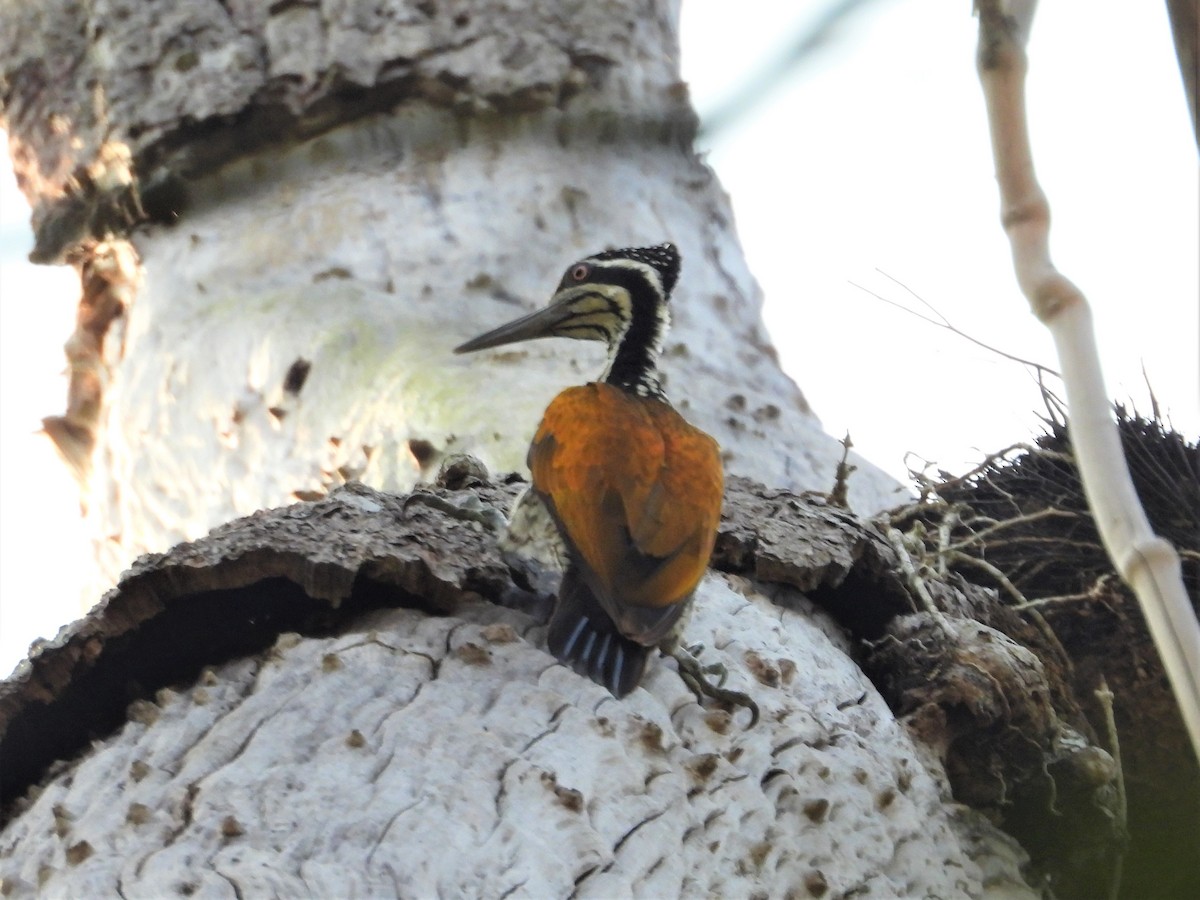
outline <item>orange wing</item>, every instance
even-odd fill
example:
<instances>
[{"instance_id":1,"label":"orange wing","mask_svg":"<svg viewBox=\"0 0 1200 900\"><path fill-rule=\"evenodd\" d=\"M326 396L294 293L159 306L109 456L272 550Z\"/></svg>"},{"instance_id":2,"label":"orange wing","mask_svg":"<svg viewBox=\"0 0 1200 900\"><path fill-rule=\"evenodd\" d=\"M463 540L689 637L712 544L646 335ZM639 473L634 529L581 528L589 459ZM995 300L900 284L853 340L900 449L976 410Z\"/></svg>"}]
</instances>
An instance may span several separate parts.
<instances>
[{"instance_id":1,"label":"orange wing","mask_svg":"<svg viewBox=\"0 0 1200 900\"><path fill-rule=\"evenodd\" d=\"M608 384L596 383L563 391L549 404L528 456L534 488L548 505L567 541L583 565L584 576L607 613L629 637L637 637L639 611L657 611L690 597L708 565L720 514L723 486L719 449L712 438L692 426L663 401L635 396Z\"/></svg>"}]
</instances>

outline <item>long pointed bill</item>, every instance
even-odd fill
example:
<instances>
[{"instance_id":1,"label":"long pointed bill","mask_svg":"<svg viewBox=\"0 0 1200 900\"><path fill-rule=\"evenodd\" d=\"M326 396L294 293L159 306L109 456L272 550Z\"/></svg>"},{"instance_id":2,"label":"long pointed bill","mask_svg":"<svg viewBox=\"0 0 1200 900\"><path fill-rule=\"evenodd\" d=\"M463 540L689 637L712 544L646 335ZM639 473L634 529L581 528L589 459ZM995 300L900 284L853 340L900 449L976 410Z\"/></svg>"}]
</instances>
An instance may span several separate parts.
<instances>
[{"instance_id":1,"label":"long pointed bill","mask_svg":"<svg viewBox=\"0 0 1200 900\"><path fill-rule=\"evenodd\" d=\"M574 315L566 302L560 301L547 307L508 323L464 343L454 349L455 353L461 354L526 340L554 336L558 327Z\"/></svg>"}]
</instances>

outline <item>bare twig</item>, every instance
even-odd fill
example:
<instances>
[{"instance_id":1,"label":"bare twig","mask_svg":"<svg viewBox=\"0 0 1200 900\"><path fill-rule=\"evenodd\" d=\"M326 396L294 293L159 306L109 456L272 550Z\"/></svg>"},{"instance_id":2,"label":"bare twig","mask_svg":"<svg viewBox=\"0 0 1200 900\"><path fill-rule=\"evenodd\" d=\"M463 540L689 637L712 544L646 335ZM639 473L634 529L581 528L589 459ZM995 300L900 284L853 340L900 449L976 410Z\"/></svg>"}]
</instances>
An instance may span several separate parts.
<instances>
[{"instance_id":1,"label":"bare twig","mask_svg":"<svg viewBox=\"0 0 1200 900\"><path fill-rule=\"evenodd\" d=\"M921 490L923 495L935 494L939 491L958 486L992 467L996 461L1005 459L1009 454L1019 450L1028 453L1038 453L1050 459L1058 458L1066 462L1073 462L1073 458L1068 455L1025 443L1015 443L995 452L987 454L979 464L960 476L952 477L946 474L944 478L935 481L920 471L915 470L909 465L909 475ZM906 465L909 457L916 455L910 452L905 457ZM926 468L934 463L926 462Z\"/></svg>"},{"instance_id":2,"label":"bare twig","mask_svg":"<svg viewBox=\"0 0 1200 900\"><path fill-rule=\"evenodd\" d=\"M1066 594L1041 597L1034 600L1029 600L1013 608L1022 611L1062 603L1068 603L1099 600L1103 597L1109 589L1107 586L1111 578L1115 577L1110 573L1099 577L1087 591L1070 594Z\"/></svg>"},{"instance_id":3,"label":"bare twig","mask_svg":"<svg viewBox=\"0 0 1200 900\"><path fill-rule=\"evenodd\" d=\"M1117 814L1120 827L1123 833L1127 827L1127 795L1120 746L1114 713L1114 695L1108 686L1105 677L1101 675L1100 685L1094 693L1104 712L1106 729L1109 745L1109 751L1116 765L1118 799ZM1110 900L1116 900L1120 895L1124 853L1118 850L1113 865L1114 870L1110 886Z\"/></svg>"},{"instance_id":4,"label":"bare twig","mask_svg":"<svg viewBox=\"0 0 1200 900\"><path fill-rule=\"evenodd\" d=\"M947 544L943 550L950 551L960 551L974 544L986 541L992 537L998 532L1015 526L1024 525L1045 518L1060 517L1071 518L1076 517L1074 513L1053 508L1049 508L998 522L980 531L972 533L968 537L953 544Z\"/></svg>"},{"instance_id":5,"label":"bare twig","mask_svg":"<svg viewBox=\"0 0 1200 900\"><path fill-rule=\"evenodd\" d=\"M1035 176L1025 110L1026 44L1036 5L1035 0L975 0L980 25L977 64L988 113L1004 227L1010 241L1016 277L1035 314L1050 330L1058 351L1070 414L1069 428L1077 464L1095 522L1115 568L1136 594L1174 691L1195 752L1200 756L1200 627L1184 589L1179 558L1171 544L1153 534L1133 487L1103 383L1088 304L1081 291L1053 266L1048 250L1049 206Z\"/></svg>"},{"instance_id":6,"label":"bare twig","mask_svg":"<svg viewBox=\"0 0 1200 900\"><path fill-rule=\"evenodd\" d=\"M1039 382L1046 373L1059 377L1059 373L1052 369L1036 362L1007 352L985 342L963 331L951 323L948 318L927 301L902 282L880 269L875 270L895 283L932 312L932 316L924 314L884 296L852 281L848 283L885 303L937 327L945 329L985 350L1033 369L1038 373Z\"/></svg>"},{"instance_id":7,"label":"bare twig","mask_svg":"<svg viewBox=\"0 0 1200 900\"><path fill-rule=\"evenodd\" d=\"M945 510L945 514L940 517L937 531L938 537L935 570L941 578L945 578L948 571L946 551L950 545L951 537L954 527L960 523L960 516L963 504L949 504Z\"/></svg>"},{"instance_id":8,"label":"bare twig","mask_svg":"<svg viewBox=\"0 0 1200 900\"><path fill-rule=\"evenodd\" d=\"M1013 601L1013 607L1027 613L1048 643L1058 655L1066 671L1072 671L1073 665L1070 656L1049 624L1039 611L1032 606L1022 593L1000 569L983 559L958 551L952 551L945 554L948 561L980 569L994 579L1000 587Z\"/></svg>"},{"instance_id":9,"label":"bare twig","mask_svg":"<svg viewBox=\"0 0 1200 900\"><path fill-rule=\"evenodd\" d=\"M1007 576L995 566L983 559L956 550L947 554L948 561L979 569L988 574L1011 599L1016 607L1022 607L1029 602L1021 591L1015 587Z\"/></svg>"},{"instance_id":10,"label":"bare twig","mask_svg":"<svg viewBox=\"0 0 1200 900\"><path fill-rule=\"evenodd\" d=\"M930 616L944 631L948 631L948 626L944 615L929 592L924 580L908 551L908 545L910 541L924 553L922 536L906 536L895 528L887 528L887 539L896 553L910 589L920 601L921 605Z\"/></svg>"}]
</instances>

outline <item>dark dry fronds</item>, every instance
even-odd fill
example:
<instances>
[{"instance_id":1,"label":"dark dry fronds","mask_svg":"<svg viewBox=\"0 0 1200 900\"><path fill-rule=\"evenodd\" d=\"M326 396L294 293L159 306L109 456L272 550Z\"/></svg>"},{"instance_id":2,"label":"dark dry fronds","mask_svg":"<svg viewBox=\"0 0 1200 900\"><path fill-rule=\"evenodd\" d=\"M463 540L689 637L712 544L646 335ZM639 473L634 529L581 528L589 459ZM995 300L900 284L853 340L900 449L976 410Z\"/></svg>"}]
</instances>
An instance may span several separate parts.
<instances>
[{"instance_id":1,"label":"dark dry fronds","mask_svg":"<svg viewBox=\"0 0 1200 900\"><path fill-rule=\"evenodd\" d=\"M1128 803L1130 847L1124 858L1124 895L1135 896L1136 885L1154 884L1163 896L1193 896L1200 887L1200 868L1191 836L1200 833L1200 772L1164 672L1136 599L1114 570L1092 518L1073 457L1066 417L1061 407L1047 398L1044 433L1031 444L1011 446L991 455L966 475L932 474L933 465L914 475L921 499L891 515L892 526L905 530L909 545L923 540L927 566L951 571L996 588L999 596L1071 657L1064 668L1093 725L1100 733L1119 731ZM1171 428L1152 399L1149 417L1121 405L1115 407L1118 429L1135 488L1154 531L1174 544L1183 563L1183 581L1194 608L1200 607L1200 445ZM1111 710L1096 698L1101 683L1112 687Z\"/></svg>"},{"instance_id":2,"label":"dark dry fronds","mask_svg":"<svg viewBox=\"0 0 1200 900\"><path fill-rule=\"evenodd\" d=\"M950 479L932 489L947 504L965 504L975 517L961 517L953 533L958 549L977 555L1005 573L1014 586L1029 600L1052 596L1088 594L1098 581L1111 579L1113 571L1092 518L1072 457L1067 425L1055 415L1046 419L1048 431L1015 457L1004 451L962 480ZM1176 546L1184 560L1184 581L1194 605L1200 592L1200 447L1166 426L1159 418L1145 418L1119 404L1116 409L1120 435L1135 487L1156 532Z\"/></svg>"}]
</instances>

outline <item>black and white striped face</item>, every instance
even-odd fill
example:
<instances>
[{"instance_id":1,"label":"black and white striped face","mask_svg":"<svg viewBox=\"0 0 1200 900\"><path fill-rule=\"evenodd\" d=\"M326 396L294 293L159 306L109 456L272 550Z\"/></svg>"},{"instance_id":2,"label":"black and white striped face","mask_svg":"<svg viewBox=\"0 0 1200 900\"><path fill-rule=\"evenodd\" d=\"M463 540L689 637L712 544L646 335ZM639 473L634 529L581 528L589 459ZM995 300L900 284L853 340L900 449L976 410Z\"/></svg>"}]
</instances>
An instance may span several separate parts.
<instances>
[{"instance_id":1,"label":"black and white striped face","mask_svg":"<svg viewBox=\"0 0 1200 900\"><path fill-rule=\"evenodd\" d=\"M654 292L666 300L675 286L680 270L680 257L674 245L669 242L656 246L644 248L629 248L602 252L579 262L567 270L560 284L561 289L579 280L579 266L591 267L600 273L602 279L606 273L612 275L621 271L640 274Z\"/></svg>"},{"instance_id":2,"label":"black and white striped face","mask_svg":"<svg viewBox=\"0 0 1200 900\"><path fill-rule=\"evenodd\" d=\"M622 345L629 343L628 350L638 349L638 357L657 357L669 319L667 300L678 277L681 259L674 245L668 243L654 247L607 251L582 259L567 269L549 305L545 308L480 336L455 349L462 353L530 339L555 336L606 342L614 357Z\"/></svg>"},{"instance_id":3,"label":"black and white striped face","mask_svg":"<svg viewBox=\"0 0 1200 900\"><path fill-rule=\"evenodd\" d=\"M562 304L571 313L557 328L556 333L569 338L604 341L612 348L621 343L631 331L642 331L657 350L669 321L667 301L678 274L679 256L673 246L608 251L577 262L566 270L550 305Z\"/></svg>"}]
</instances>

